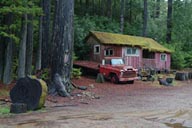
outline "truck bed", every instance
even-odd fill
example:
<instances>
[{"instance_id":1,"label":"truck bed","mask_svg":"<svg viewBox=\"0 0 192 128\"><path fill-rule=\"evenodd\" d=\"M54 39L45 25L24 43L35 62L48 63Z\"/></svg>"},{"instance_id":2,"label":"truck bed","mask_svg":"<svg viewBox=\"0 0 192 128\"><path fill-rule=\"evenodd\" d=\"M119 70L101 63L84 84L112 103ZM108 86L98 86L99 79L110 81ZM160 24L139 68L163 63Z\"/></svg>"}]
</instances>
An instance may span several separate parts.
<instances>
[{"instance_id":1,"label":"truck bed","mask_svg":"<svg viewBox=\"0 0 192 128\"><path fill-rule=\"evenodd\" d=\"M86 72L86 74L91 74L96 75L99 71L99 67L98 66L100 63L92 61L80 60L76 61L74 61L73 64L73 66L77 68L80 68L84 71L82 72Z\"/></svg>"}]
</instances>

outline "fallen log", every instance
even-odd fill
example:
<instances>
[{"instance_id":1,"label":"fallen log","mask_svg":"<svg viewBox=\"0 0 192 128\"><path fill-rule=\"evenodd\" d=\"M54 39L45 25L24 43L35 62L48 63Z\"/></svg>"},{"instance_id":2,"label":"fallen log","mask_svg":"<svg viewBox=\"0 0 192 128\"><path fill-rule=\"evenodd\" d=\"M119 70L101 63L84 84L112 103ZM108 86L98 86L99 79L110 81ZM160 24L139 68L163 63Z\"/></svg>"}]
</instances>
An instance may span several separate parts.
<instances>
[{"instance_id":1,"label":"fallen log","mask_svg":"<svg viewBox=\"0 0 192 128\"><path fill-rule=\"evenodd\" d=\"M47 93L47 87L46 83L42 80L36 78L28 77L24 77L26 78L21 78L17 81L15 86L11 89L10 93L10 97L13 104L18 103L22 103L27 105L27 110L35 110L40 108L43 107Z\"/></svg>"}]
</instances>

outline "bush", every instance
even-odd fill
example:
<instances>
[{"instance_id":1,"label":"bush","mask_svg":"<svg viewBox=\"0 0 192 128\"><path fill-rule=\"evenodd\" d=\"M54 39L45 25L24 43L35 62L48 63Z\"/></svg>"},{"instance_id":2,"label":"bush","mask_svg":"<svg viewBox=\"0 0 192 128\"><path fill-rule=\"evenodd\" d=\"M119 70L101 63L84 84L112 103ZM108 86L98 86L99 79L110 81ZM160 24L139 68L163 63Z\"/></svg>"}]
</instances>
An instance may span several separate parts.
<instances>
[{"instance_id":1,"label":"bush","mask_svg":"<svg viewBox=\"0 0 192 128\"><path fill-rule=\"evenodd\" d=\"M179 69L179 70L184 68L185 67L185 63L184 54L183 52L175 52L171 54L171 67L174 69Z\"/></svg>"}]
</instances>

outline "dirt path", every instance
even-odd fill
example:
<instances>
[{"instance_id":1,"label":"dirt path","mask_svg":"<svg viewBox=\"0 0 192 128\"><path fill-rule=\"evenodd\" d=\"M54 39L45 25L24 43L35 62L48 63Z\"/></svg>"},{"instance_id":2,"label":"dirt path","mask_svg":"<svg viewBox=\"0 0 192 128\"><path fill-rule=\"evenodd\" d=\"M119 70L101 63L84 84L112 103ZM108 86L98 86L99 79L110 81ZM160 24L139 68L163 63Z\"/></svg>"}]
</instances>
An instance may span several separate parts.
<instances>
[{"instance_id":1,"label":"dirt path","mask_svg":"<svg viewBox=\"0 0 192 128\"><path fill-rule=\"evenodd\" d=\"M30 128L30 127L41 128L86 128L154 128L188 128L192 127L192 99L191 101L192 93L192 85L190 81L182 82L183 86L169 87L157 87L150 84L154 83L142 82L138 81L133 85L129 85L125 84L117 86L107 82L104 84L100 84L94 83L94 80L86 78L84 81L84 84L89 86L89 90L78 92L80 91L74 92L72 98L68 98L48 97L50 98L46 103L46 109L42 111L16 115L12 115L9 117L0 118L0 128L15 128L13 127L21 128L25 127Z\"/></svg>"}]
</instances>

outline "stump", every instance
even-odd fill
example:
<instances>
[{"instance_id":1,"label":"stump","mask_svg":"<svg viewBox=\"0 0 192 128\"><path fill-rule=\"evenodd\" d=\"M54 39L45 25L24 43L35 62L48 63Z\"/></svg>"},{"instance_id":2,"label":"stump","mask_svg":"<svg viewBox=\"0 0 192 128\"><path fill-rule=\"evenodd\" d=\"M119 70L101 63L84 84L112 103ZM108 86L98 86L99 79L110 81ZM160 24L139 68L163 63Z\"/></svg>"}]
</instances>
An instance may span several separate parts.
<instances>
[{"instance_id":1,"label":"stump","mask_svg":"<svg viewBox=\"0 0 192 128\"><path fill-rule=\"evenodd\" d=\"M189 72L188 74L188 78L191 79L192 79L192 72Z\"/></svg>"},{"instance_id":2,"label":"stump","mask_svg":"<svg viewBox=\"0 0 192 128\"><path fill-rule=\"evenodd\" d=\"M104 77L101 73L98 73L97 75L96 82L99 83L104 83L105 82Z\"/></svg>"},{"instance_id":3,"label":"stump","mask_svg":"<svg viewBox=\"0 0 192 128\"><path fill-rule=\"evenodd\" d=\"M19 113L23 113L27 112L27 105L23 103L13 103L12 105L11 103L10 112L10 113L14 113L18 114Z\"/></svg>"},{"instance_id":4,"label":"stump","mask_svg":"<svg viewBox=\"0 0 192 128\"><path fill-rule=\"evenodd\" d=\"M27 110L35 110L40 108L43 107L47 93L47 87L46 83L42 80L36 78L26 77L25 78L21 78L17 81L15 86L11 89L10 93L10 97L13 104L16 103L22 103L27 105Z\"/></svg>"},{"instance_id":5,"label":"stump","mask_svg":"<svg viewBox=\"0 0 192 128\"><path fill-rule=\"evenodd\" d=\"M175 80L177 80L184 81L189 79L188 74L188 72L177 72L175 76Z\"/></svg>"}]
</instances>

